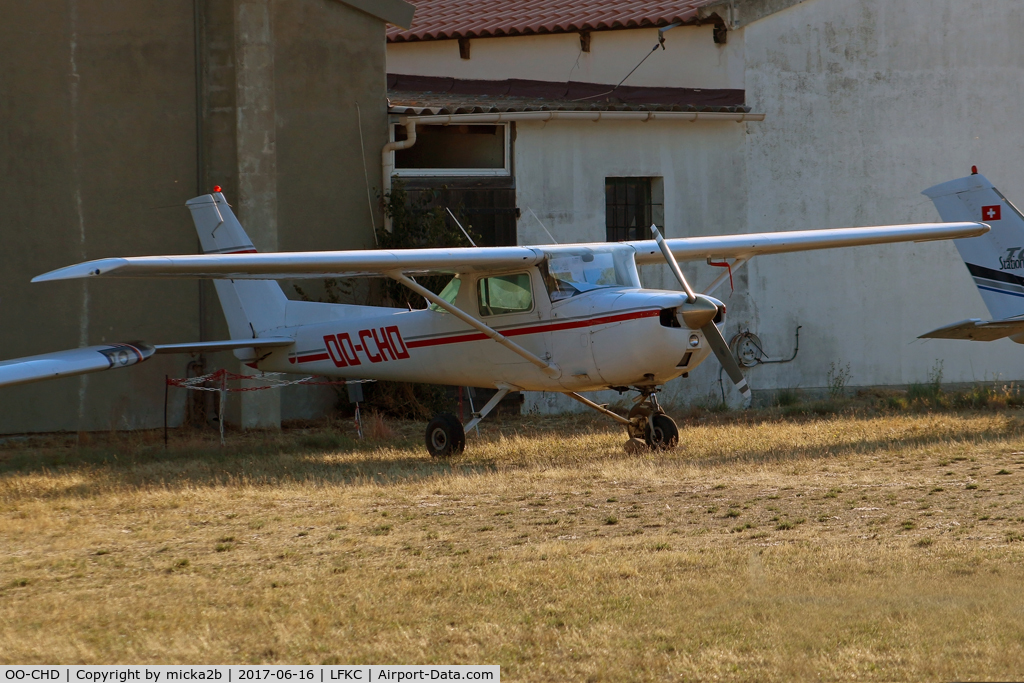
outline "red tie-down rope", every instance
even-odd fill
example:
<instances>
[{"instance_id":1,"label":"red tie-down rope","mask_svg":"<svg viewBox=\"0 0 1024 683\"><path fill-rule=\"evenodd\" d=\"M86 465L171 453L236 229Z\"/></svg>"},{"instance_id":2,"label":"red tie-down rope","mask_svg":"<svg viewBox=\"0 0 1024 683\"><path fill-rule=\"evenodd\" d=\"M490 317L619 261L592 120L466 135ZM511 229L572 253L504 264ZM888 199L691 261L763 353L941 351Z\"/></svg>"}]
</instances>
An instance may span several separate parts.
<instances>
[{"instance_id":1,"label":"red tie-down rope","mask_svg":"<svg viewBox=\"0 0 1024 683\"><path fill-rule=\"evenodd\" d=\"M367 379L314 381L312 376L291 380L285 380L277 377L285 373L263 373L259 375L242 375L221 369L212 373L191 378L175 378L165 377L164 432L165 448L168 442L167 401L167 387L173 386L191 390L221 392L221 400L218 409L218 417L221 445L225 445L224 426L224 409L226 393L256 391L294 385L340 385L373 382L377 380ZM268 383L262 386L228 388L228 381L243 381L241 380L262 381ZM359 413L359 406L357 401L355 417L358 433L362 439L362 428ZM208 382L214 386L207 386Z\"/></svg>"},{"instance_id":2,"label":"red tie-down rope","mask_svg":"<svg viewBox=\"0 0 1024 683\"><path fill-rule=\"evenodd\" d=\"M710 261L709 259L708 264L717 267L724 267L728 269L729 275L730 287L731 291L734 291L732 270L731 269L731 265L726 261L718 262Z\"/></svg>"}]
</instances>

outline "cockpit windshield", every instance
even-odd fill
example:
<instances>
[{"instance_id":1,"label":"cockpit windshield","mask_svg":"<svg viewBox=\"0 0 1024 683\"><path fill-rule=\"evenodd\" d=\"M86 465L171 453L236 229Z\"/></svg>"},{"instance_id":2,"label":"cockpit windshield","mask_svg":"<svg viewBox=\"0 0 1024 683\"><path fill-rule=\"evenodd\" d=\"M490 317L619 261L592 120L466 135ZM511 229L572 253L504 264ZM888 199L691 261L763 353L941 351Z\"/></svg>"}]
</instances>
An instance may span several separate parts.
<instances>
[{"instance_id":1,"label":"cockpit windshield","mask_svg":"<svg viewBox=\"0 0 1024 683\"><path fill-rule=\"evenodd\" d=\"M583 248L551 250L546 262L547 270L545 278L551 301L557 301L599 288L616 287L639 287L639 282L632 250L619 249L599 250Z\"/></svg>"}]
</instances>

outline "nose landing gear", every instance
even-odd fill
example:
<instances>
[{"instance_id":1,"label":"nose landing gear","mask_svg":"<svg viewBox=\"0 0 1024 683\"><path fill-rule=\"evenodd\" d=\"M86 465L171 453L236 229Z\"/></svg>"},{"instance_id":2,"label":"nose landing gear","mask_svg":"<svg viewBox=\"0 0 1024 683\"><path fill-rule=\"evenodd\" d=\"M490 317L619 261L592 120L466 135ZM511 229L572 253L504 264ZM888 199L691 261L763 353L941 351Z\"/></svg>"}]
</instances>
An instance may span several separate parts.
<instances>
[{"instance_id":1,"label":"nose landing gear","mask_svg":"<svg viewBox=\"0 0 1024 683\"><path fill-rule=\"evenodd\" d=\"M656 394L652 391L644 390L638 398L637 403L628 413L629 424L627 430L631 440L642 440L650 450L667 450L675 448L678 444L679 432L677 425L665 412L658 402Z\"/></svg>"},{"instance_id":2,"label":"nose landing gear","mask_svg":"<svg viewBox=\"0 0 1024 683\"><path fill-rule=\"evenodd\" d=\"M637 387L641 395L635 399L636 403L625 418L609 410L606 406L597 404L575 392L569 392L567 395L607 416L625 426L630 438L624 446L626 452L633 453L648 450L667 450L677 447L679 432L677 425L665 412L657 400L655 389L648 387Z\"/></svg>"}]
</instances>

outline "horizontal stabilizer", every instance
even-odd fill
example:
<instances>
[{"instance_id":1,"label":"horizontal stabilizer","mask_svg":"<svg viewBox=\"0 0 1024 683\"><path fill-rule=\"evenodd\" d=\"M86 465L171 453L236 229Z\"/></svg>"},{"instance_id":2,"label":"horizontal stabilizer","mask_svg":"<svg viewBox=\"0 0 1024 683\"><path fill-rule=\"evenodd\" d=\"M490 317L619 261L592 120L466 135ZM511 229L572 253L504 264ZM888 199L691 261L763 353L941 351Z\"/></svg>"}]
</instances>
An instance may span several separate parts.
<instances>
[{"instance_id":1,"label":"horizontal stabilizer","mask_svg":"<svg viewBox=\"0 0 1024 683\"><path fill-rule=\"evenodd\" d=\"M9 386L62 377L73 376L134 365L145 361L155 354L210 352L251 348L267 348L288 346L294 344L295 340L288 337L270 337L263 338L155 345L150 345L143 342L118 343L86 347L14 359L0 362L0 386Z\"/></svg>"},{"instance_id":2,"label":"horizontal stabilizer","mask_svg":"<svg viewBox=\"0 0 1024 683\"><path fill-rule=\"evenodd\" d=\"M1008 319L995 321L982 321L978 319L970 319L942 327L919 336L919 338L942 339L961 339L977 341L992 341L1018 334L1024 333L1024 317L1017 317Z\"/></svg>"}]
</instances>

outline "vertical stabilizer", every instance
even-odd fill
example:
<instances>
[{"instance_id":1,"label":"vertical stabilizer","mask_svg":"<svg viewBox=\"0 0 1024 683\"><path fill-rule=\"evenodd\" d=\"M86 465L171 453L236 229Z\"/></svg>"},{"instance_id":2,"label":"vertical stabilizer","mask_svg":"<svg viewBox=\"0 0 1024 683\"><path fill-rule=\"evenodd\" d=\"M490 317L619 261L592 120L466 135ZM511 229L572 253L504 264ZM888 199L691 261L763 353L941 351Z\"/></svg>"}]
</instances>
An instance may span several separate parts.
<instances>
[{"instance_id":1,"label":"vertical stabilizer","mask_svg":"<svg viewBox=\"0 0 1024 683\"><path fill-rule=\"evenodd\" d=\"M927 188L923 193L932 200L943 221L982 221L991 227L990 233L974 238L953 240L993 318L998 320L1024 314L1024 215L982 175L975 174Z\"/></svg>"},{"instance_id":2,"label":"vertical stabilizer","mask_svg":"<svg viewBox=\"0 0 1024 683\"><path fill-rule=\"evenodd\" d=\"M270 280L229 280L217 279L214 283L232 339L253 338L260 334L284 325L287 300L278 282ZM187 205L191 211L203 252L210 254L253 253L257 251L220 191L188 200Z\"/></svg>"}]
</instances>

